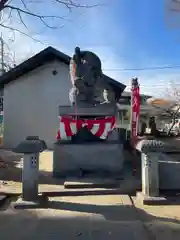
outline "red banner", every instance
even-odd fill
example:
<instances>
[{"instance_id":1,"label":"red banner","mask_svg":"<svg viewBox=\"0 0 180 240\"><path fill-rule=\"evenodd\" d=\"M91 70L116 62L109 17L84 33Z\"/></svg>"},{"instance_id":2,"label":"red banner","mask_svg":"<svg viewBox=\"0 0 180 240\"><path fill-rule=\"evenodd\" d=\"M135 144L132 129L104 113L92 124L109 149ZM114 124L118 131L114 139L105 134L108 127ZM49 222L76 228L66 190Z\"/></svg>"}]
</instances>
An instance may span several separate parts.
<instances>
[{"instance_id":1,"label":"red banner","mask_svg":"<svg viewBox=\"0 0 180 240\"><path fill-rule=\"evenodd\" d=\"M102 139L106 139L112 131L115 126L116 120L117 119L113 116L111 117L104 118L98 119L73 119L70 117L59 117L60 119L60 123L58 132L56 138L58 140L63 139L67 139L67 137L71 137L76 134L80 129L81 128L86 126L89 131L94 135Z\"/></svg>"},{"instance_id":2,"label":"red banner","mask_svg":"<svg viewBox=\"0 0 180 240\"><path fill-rule=\"evenodd\" d=\"M131 124L131 133L132 145L133 147L136 143L137 139L138 128L138 124L140 112L140 95L139 86L135 87L132 87L132 106L131 106L132 108L131 112L132 114L131 119L132 117Z\"/></svg>"}]
</instances>

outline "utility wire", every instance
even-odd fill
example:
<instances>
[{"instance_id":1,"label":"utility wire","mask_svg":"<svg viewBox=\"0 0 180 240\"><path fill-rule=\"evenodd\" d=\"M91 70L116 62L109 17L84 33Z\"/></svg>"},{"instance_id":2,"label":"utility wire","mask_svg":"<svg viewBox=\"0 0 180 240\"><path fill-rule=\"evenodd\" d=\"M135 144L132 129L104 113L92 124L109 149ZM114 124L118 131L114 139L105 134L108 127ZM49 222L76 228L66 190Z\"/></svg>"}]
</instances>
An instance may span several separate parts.
<instances>
[{"instance_id":1,"label":"utility wire","mask_svg":"<svg viewBox=\"0 0 180 240\"><path fill-rule=\"evenodd\" d=\"M172 85L167 83L161 84L140 84L142 83L138 84L141 86L139 87L150 87L154 88L159 87L168 87L166 88L170 87L174 87ZM175 83L175 86L180 86L180 83ZM131 86L131 84L123 83L126 84L128 85L126 86Z\"/></svg>"},{"instance_id":2,"label":"utility wire","mask_svg":"<svg viewBox=\"0 0 180 240\"><path fill-rule=\"evenodd\" d=\"M121 68L111 69L102 69L105 71L120 71L118 72L123 71L147 71L160 70L169 69L173 69L180 68L180 65L169 65L169 66L153 67L136 68L125 68L119 69Z\"/></svg>"}]
</instances>

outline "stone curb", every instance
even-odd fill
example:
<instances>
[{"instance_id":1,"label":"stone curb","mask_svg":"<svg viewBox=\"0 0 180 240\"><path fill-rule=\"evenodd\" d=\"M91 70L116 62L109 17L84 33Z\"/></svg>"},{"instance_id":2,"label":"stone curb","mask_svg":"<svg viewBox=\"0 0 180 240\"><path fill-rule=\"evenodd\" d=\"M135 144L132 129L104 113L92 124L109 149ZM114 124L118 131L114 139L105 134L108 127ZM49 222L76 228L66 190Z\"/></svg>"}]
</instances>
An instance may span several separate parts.
<instances>
[{"instance_id":1,"label":"stone curb","mask_svg":"<svg viewBox=\"0 0 180 240\"><path fill-rule=\"evenodd\" d=\"M152 197L144 195L142 192L137 192L136 197L137 201L139 201L144 205L155 205L153 206L160 205L167 205L167 201L165 197L161 197L157 196L158 197Z\"/></svg>"}]
</instances>

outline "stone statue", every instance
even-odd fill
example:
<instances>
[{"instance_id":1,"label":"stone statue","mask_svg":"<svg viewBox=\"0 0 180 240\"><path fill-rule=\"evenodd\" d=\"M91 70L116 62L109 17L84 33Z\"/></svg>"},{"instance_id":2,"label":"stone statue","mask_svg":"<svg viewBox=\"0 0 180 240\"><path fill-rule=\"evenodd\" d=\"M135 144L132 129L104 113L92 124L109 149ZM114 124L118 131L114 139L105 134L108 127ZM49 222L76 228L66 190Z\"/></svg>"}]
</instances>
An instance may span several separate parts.
<instances>
[{"instance_id":1,"label":"stone statue","mask_svg":"<svg viewBox=\"0 0 180 240\"><path fill-rule=\"evenodd\" d=\"M79 47L75 47L75 52L71 60L70 65L70 71L71 79L73 86L69 94L70 100L72 104L72 105L76 103L77 105L82 106L94 106L99 103L100 104L101 103L96 101L95 91L98 81L102 81L103 77L101 66L101 62L98 56L97 56L93 53L89 51L81 51Z\"/></svg>"}]
</instances>

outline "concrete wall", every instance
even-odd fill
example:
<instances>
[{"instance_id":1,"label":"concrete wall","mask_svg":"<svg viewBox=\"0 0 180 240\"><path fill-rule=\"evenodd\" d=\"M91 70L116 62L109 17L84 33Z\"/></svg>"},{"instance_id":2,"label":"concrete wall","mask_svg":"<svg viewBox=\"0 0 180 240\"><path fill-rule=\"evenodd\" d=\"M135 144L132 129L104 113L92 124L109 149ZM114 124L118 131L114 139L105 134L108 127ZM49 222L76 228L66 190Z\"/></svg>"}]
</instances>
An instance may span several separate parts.
<instances>
[{"instance_id":1,"label":"concrete wall","mask_svg":"<svg viewBox=\"0 0 180 240\"><path fill-rule=\"evenodd\" d=\"M58 128L58 105L69 105L69 91L72 86L69 75L69 66L58 61L54 61L46 64L34 70L5 86L4 93L4 146L8 148L13 148L28 135L38 135L42 139L46 141L48 148L52 148ZM99 94L102 98L103 89L106 88L105 84L100 86L99 87ZM57 71L57 75L52 74L53 69ZM109 89L112 96L113 98L113 93L111 89Z\"/></svg>"}]
</instances>

